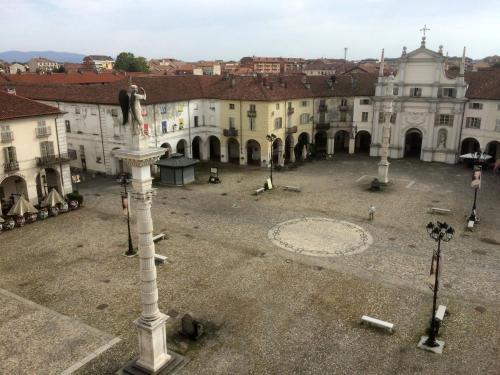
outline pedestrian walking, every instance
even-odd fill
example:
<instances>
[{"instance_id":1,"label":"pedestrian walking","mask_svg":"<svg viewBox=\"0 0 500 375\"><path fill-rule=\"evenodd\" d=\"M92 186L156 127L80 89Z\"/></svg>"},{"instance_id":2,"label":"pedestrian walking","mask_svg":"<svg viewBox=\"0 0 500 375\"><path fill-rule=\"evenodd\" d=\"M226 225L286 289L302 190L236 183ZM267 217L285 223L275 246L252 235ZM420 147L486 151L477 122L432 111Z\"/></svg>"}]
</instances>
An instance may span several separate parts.
<instances>
[{"instance_id":1,"label":"pedestrian walking","mask_svg":"<svg viewBox=\"0 0 500 375\"><path fill-rule=\"evenodd\" d=\"M369 220L372 221L374 220L375 207L372 205L370 205L368 212L369 216Z\"/></svg>"}]
</instances>

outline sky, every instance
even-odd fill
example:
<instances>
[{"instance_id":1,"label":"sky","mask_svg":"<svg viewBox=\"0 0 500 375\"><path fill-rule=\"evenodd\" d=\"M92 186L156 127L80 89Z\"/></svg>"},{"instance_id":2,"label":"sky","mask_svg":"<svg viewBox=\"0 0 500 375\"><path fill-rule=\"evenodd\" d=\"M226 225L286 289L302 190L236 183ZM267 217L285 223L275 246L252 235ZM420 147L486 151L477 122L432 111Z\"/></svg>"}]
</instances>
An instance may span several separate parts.
<instances>
[{"instance_id":1,"label":"sky","mask_svg":"<svg viewBox=\"0 0 500 375\"><path fill-rule=\"evenodd\" d=\"M0 38L0 51L13 50L51 50L89 54L101 54L115 56L124 50L148 58L172 57L188 61L217 59L238 60L244 56L278 56L312 58L326 57L343 58L347 46L347 59L378 58L383 47L387 57L399 57L404 45L410 51L419 47L422 34L419 30L425 25L430 29L427 33L427 47L436 51L441 43L450 56L461 55L463 47L467 46L467 57L478 58L500 53L500 0L465 1L461 0L421 0L417 1L389 0L202 0L0 0L0 23L2 31Z\"/></svg>"}]
</instances>

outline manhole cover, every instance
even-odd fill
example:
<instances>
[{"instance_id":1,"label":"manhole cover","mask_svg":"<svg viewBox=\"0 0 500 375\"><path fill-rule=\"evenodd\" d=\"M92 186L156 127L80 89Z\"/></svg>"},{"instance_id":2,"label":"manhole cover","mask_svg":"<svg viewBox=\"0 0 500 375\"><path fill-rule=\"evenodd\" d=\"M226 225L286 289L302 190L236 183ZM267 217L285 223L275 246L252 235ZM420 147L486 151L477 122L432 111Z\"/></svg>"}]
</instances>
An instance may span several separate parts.
<instances>
[{"instance_id":1,"label":"manhole cover","mask_svg":"<svg viewBox=\"0 0 500 375\"><path fill-rule=\"evenodd\" d=\"M286 250L306 255L326 257L331 257L359 253L367 249L373 242L371 235L359 226L349 222L326 218L320 218L311 217L291 220L279 224L272 228L268 233L269 239L276 245Z\"/></svg>"}]
</instances>

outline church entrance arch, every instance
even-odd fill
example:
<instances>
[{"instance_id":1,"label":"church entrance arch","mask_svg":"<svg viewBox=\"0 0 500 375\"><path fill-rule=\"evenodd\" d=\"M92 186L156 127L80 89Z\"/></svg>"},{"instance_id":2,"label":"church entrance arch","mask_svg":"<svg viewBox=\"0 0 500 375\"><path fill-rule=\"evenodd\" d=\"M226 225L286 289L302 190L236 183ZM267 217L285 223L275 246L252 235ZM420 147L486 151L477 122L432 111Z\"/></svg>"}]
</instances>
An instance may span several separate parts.
<instances>
[{"instance_id":1,"label":"church entrance arch","mask_svg":"<svg viewBox=\"0 0 500 375\"><path fill-rule=\"evenodd\" d=\"M421 154L422 142L422 133L419 129L413 128L407 131L405 136L405 140L404 157L407 158L416 158L420 159Z\"/></svg>"},{"instance_id":2,"label":"church entrance arch","mask_svg":"<svg viewBox=\"0 0 500 375\"><path fill-rule=\"evenodd\" d=\"M183 139L181 139L177 144L176 148L176 152L183 155L183 156L187 156L184 154L186 154L187 142Z\"/></svg>"}]
</instances>

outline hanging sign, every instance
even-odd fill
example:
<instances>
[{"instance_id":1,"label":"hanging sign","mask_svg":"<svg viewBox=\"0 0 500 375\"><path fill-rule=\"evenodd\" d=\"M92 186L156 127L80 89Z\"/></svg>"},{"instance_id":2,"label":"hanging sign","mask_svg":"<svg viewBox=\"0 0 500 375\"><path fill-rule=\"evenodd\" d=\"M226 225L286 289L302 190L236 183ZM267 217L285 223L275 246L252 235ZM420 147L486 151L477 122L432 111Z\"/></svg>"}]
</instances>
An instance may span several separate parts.
<instances>
[{"instance_id":1,"label":"hanging sign","mask_svg":"<svg viewBox=\"0 0 500 375\"><path fill-rule=\"evenodd\" d=\"M480 189L481 185L481 170L482 170L481 166L477 165L474 166L474 167L471 184L471 187L475 189Z\"/></svg>"}]
</instances>

